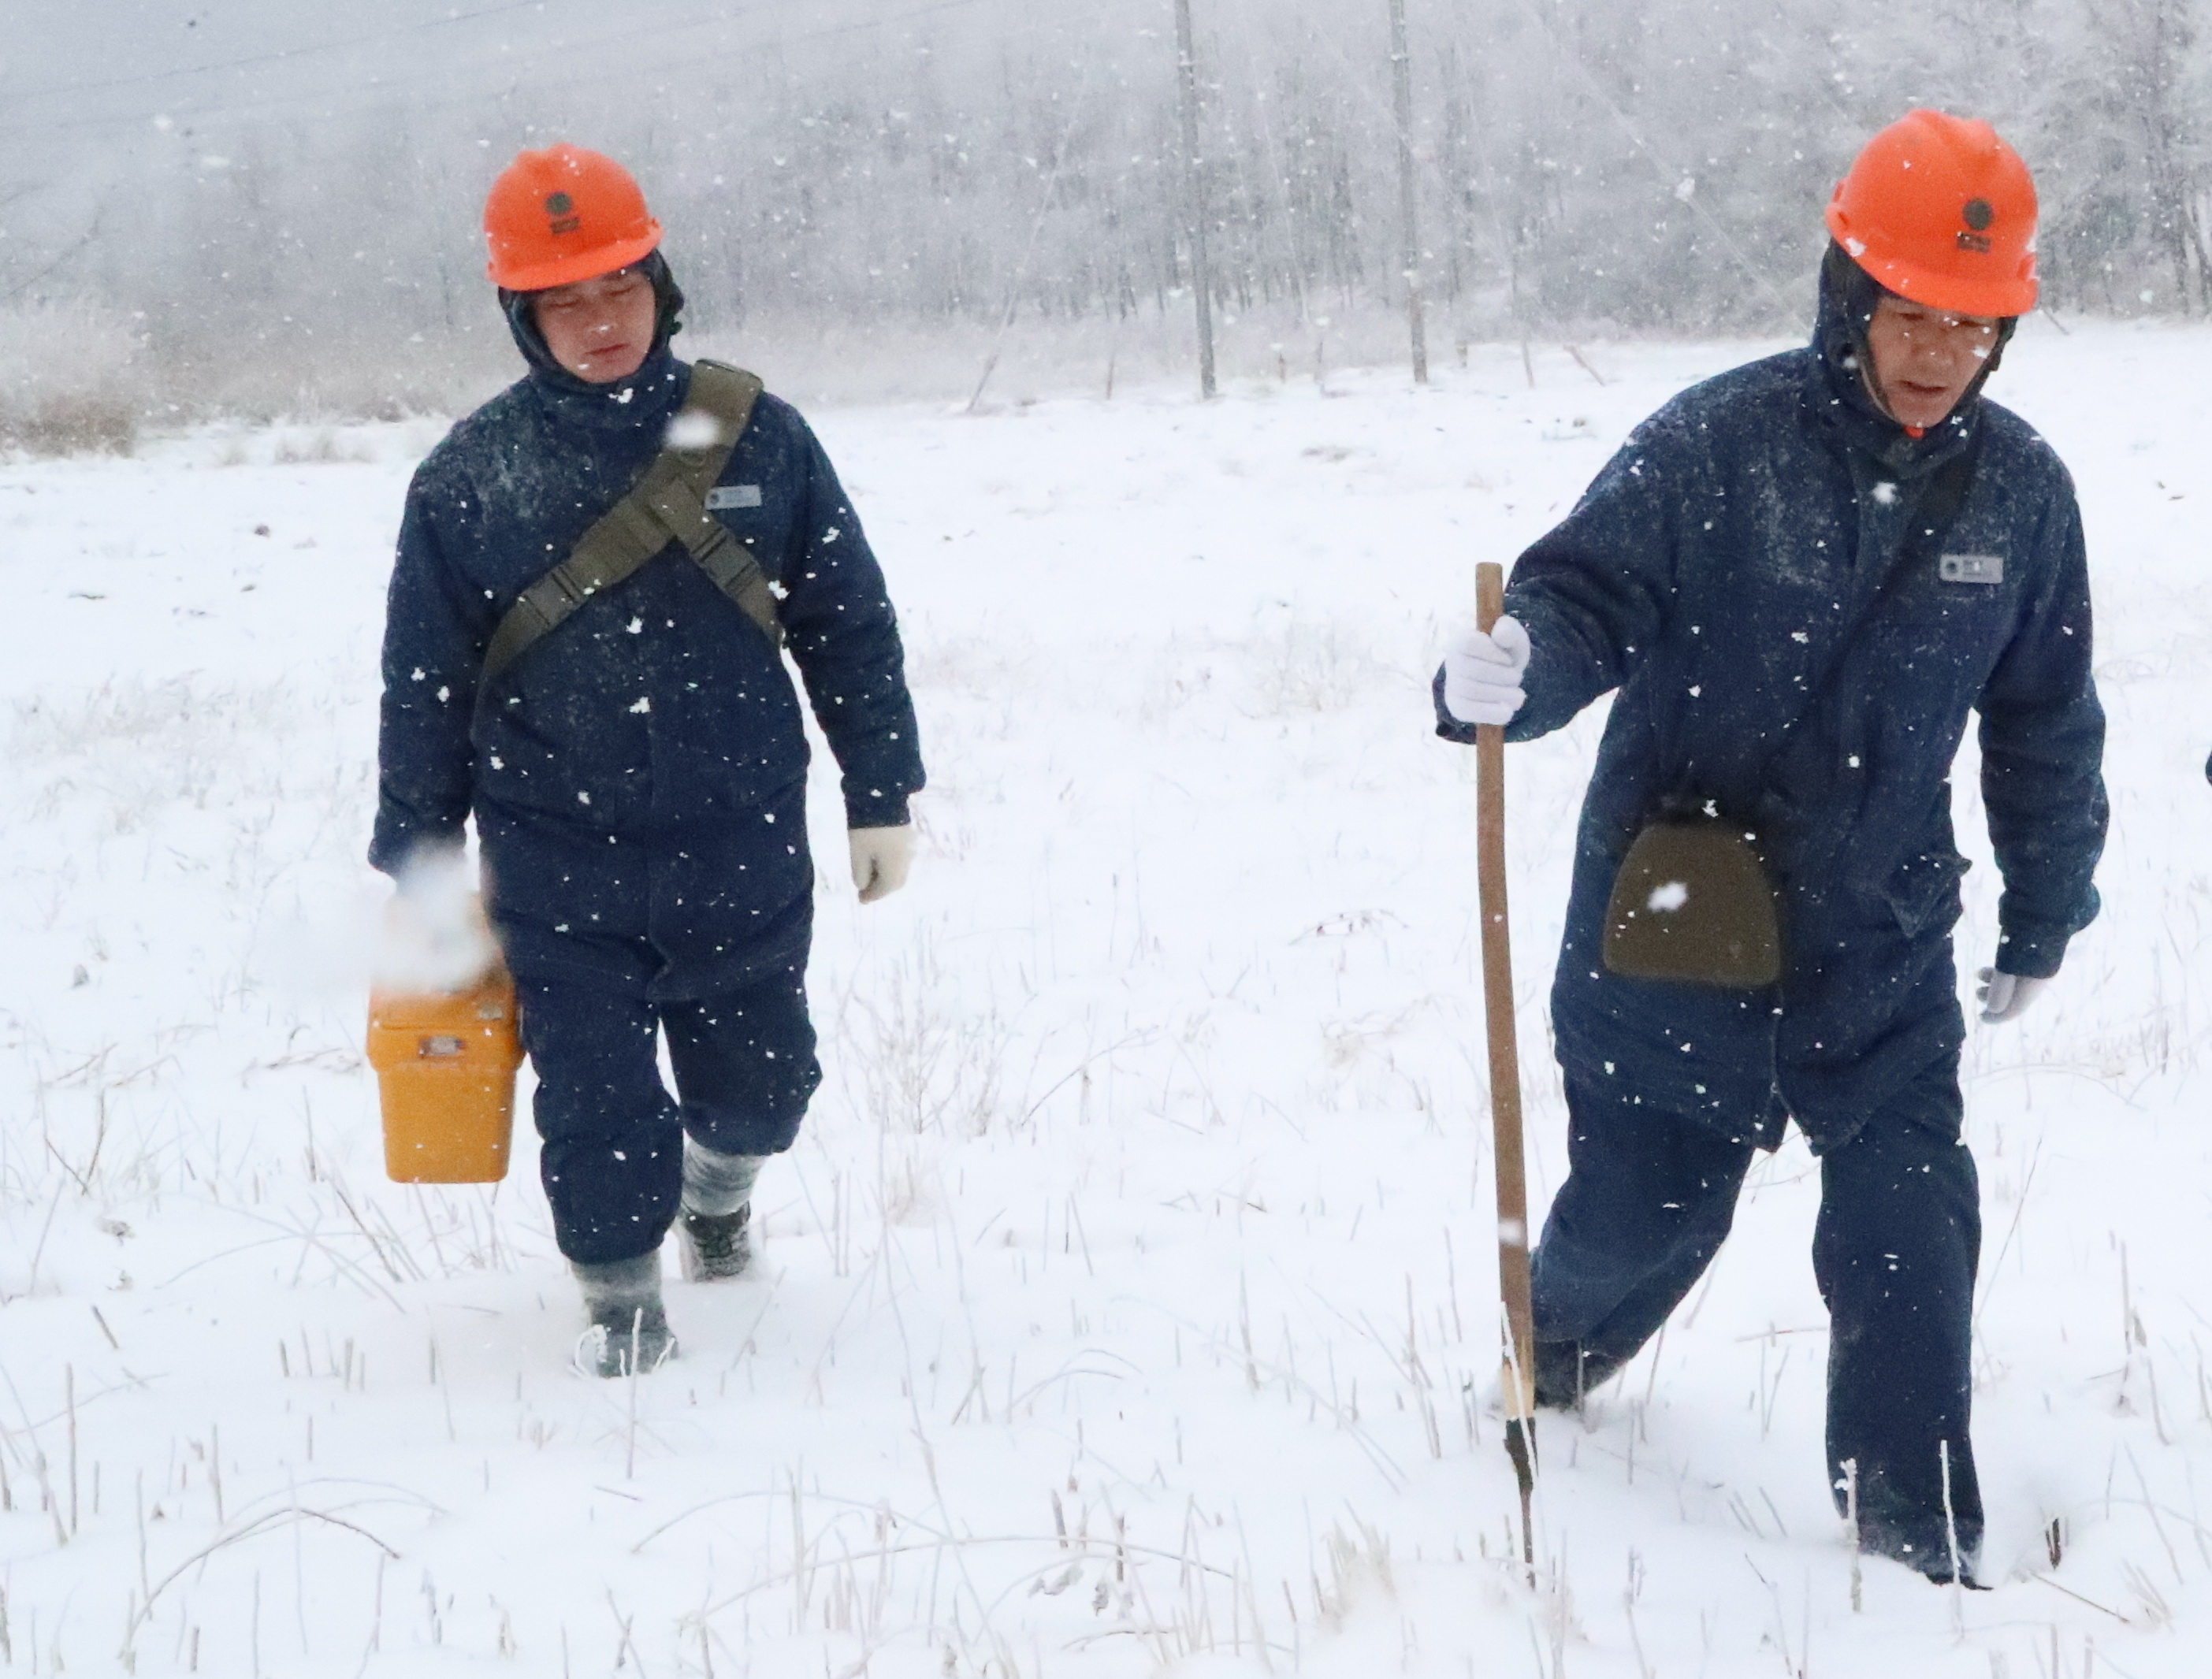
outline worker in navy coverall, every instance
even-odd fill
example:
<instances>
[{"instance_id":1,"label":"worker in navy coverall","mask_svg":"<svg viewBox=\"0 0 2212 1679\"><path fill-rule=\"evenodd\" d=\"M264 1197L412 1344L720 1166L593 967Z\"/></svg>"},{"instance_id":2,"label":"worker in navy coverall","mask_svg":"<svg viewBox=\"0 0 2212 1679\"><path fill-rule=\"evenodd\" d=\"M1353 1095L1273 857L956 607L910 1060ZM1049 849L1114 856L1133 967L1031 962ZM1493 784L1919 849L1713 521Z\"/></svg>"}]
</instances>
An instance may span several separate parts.
<instances>
[{"instance_id":1,"label":"worker in navy coverall","mask_svg":"<svg viewBox=\"0 0 2212 1679\"><path fill-rule=\"evenodd\" d=\"M524 1039L537 1076L543 1176L559 1246L581 1279L590 1319L578 1364L600 1375L655 1366L675 1349L660 1302L658 1249L677 1221L688 1276L733 1276L747 1263L750 1186L760 1161L790 1147L820 1076L804 991L814 882L804 803L808 755L794 686L772 641L676 542L533 646L479 695L479 673L493 629L521 591L549 572L661 452L692 374L669 349L683 303L636 184L611 159L562 145L521 156L495 187L485 220L506 314L527 375L458 425L420 466L408 494L388 604L374 865L406 882L425 859L453 854L473 812L494 929L519 986ZM708 503L769 574L789 651L841 769L855 880L866 901L897 888L908 866L908 797L924 784L897 626L881 572L826 455L796 410L763 393ZM656 1066L664 1032L678 1090L672 1098Z\"/></svg>"},{"instance_id":2,"label":"worker in navy coverall","mask_svg":"<svg viewBox=\"0 0 2212 1679\"><path fill-rule=\"evenodd\" d=\"M1940 1580L1973 1576L1984 1520L1969 1429L1971 1313L1980 1234L1976 1168L1961 1137L1960 1007L1950 935L1960 907L1948 777L1970 712L1979 712L1984 800L2002 884L1999 948L1982 981L1983 1020L2011 1019L2059 968L2069 940L2098 911L2092 878L2107 822L2082 530L2069 474L2040 436L1980 392L2017 316L2033 306L2033 191L2024 166L1986 125L1918 111L1875 139L1838 192L1813 343L1694 386L1640 425L1565 521L1519 558L1496 629L1460 636L1437 678L1440 733L1468 742L1482 722L1528 742L1561 726L1602 694L1615 695L1583 812L1552 1010L1570 1118L1569 1167L1532 1260L1538 1403L1566 1407L1623 1367L1681 1301L1724 1240L1748 1163L1795 1119L1821 1163L1814 1267L1832 1319L1826 1456L1839 1509L1855 1494L1861 1544ZM1644 823L1686 797L1756 826L1780 907L1785 962L1779 984L1759 991L1622 978L1601 954L1607 902L1623 855ZM1943 465L1969 453L1972 476L1936 553L1906 548Z\"/></svg>"}]
</instances>

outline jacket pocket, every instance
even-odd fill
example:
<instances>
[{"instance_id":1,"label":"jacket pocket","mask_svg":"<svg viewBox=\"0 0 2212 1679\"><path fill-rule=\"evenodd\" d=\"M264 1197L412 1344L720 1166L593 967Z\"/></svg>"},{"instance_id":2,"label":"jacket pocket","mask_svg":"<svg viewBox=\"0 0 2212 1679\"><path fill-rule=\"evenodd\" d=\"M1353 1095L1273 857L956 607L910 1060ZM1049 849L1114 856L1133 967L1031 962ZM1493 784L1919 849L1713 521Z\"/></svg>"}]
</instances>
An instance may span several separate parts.
<instances>
[{"instance_id":1,"label":"jacket pocket","mask_svg":"<svg viewBox=\"0 0 2212 1679\"><path fill-rule=\"evenodd\" d=\"M1901 931L1910 939L1929 932L1947 932L1961 913L1958 883L1972 864L1954 852L1923 852L1910 858L1894 871L1882 891Z\"/></svg>"}]
</instances>

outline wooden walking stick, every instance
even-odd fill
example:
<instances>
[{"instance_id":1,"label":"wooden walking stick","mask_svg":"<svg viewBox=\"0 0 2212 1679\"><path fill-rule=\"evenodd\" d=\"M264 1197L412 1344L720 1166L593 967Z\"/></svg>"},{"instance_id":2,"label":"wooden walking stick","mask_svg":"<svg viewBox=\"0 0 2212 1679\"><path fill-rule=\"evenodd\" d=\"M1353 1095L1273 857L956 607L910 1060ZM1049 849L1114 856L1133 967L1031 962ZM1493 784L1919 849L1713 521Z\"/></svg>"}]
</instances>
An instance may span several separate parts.
<instances>
[{"instance_id":1,"label":"wooden walking stick","mask_svg":"<svg viewBox=\"0 0 2212 1679\"><path fill-rule=\"evenodd\" d=\"M1522 1504L1524 1564L1534 1567L1532 1506L1534 1466L1534 1352L1521 1094L1514 1004L1504 852L1504 744L1503 727L1486 724L1477 729L1478 884L1494 1147L1500 1285L1504 1309L1506 1342L1501 1386L1508 1452L1516 1472ZM1504 574L1500 565L1486 561L1477 566L1478 627L1487 634L1503 612Z\"/></svg>"}]
</instances>

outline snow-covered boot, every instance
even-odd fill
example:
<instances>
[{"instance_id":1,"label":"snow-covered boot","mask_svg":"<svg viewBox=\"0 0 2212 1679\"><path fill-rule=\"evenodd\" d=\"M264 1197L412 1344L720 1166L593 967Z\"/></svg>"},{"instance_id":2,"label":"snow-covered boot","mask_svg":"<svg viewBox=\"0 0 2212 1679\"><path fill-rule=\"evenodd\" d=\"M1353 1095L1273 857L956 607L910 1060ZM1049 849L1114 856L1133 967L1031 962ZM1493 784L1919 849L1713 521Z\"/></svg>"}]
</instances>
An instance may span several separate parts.
<instances>
[{"instance_id":1,"label":"snow-covered boot","mask_svg":"<svg viewBox=\"0 0 2212 1679\"><path fill-rule=\"evenodd\" d=\"M658 1252L626 1260L592 1264L574 1264L572 1267L582 1288L589 1325L576 1344L572 1363L580 1374L611 1379L651 1373L677 1354L677 1343L668 1324L661 1297Z\"/></svg>"},{"instance_id":2,"label":"snow-covered boot","mask_svg":"<svg viewBox=\"0 0 2212 1679\"><path fill-rule=\"evenodd\" d=\"M1579 1412L1589 1393L1619 1373L1627 1361L1574 1341L1538 1342L1534 1343L1534 1386L1536 1403L1542 1408Z\"/></svg>"},{"instance_id":3,"label":"snow-covered boot","mask_svg":"<svg viewBox=\"0 0 2212 1679\"><path fill-rule=\"evenodd\" d=\"M744 1273L752 1259L750 1199L763 1157L724 1153L705 1148L687 1137L684 1149L682 1209L678 1222L682 1273L687 1280L708 1282L732 1279Z\"/></svg>"},{"instance_id":4,"label":"snow-covered boot","mask_svg":"<svg viewBox=\"0 0 2212 1679\"><path fill-rule=\"evenodd\" d=\"M1907 1539L1899 1530L1862 1518L1859 1549L1866 1555L1887 1557L1913 1570L1935 1585L1948 1586L1957 1583L1972 1591L1989 1590L1978 1578L1980 1559L1978 1547L1962 1548L1955 1573L1952 1563L1953 1550L1947 1534L1921 1535L1917 1544Z\"/></svg>"}]
</instances>

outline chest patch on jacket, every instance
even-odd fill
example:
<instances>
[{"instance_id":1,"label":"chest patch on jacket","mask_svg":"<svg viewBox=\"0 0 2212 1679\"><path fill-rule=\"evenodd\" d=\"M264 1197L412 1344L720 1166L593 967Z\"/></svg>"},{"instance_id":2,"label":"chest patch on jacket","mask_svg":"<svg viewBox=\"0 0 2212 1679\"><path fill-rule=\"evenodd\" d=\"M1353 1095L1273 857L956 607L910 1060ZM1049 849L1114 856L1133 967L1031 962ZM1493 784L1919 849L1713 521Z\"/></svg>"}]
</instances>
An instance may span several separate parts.
<instances>
[{"instance_id":1,"label":"chest patch on jacket","mask_svg":"<svg viewBox=\"0 0 2212 1679\"><path fill-rule=\"evenodd\" d=\"M1978 585L1999 585L2003 580L2004 561L2002 555L1944 554L1939 559L1939 577L1943 582Z\"/></svg>"},{"instance_id":2,"label":"chest patch on jacket","mask_svg":"<svg viewBox=\"0 0 2212 1679\"><path fill-rule=\"evenodd\" d=\"M706 507L710 511L718 511L760 507L763 504L763 488L757 484L720 485L709 490L705 499Z\"/></svg>"}]
</instances>

